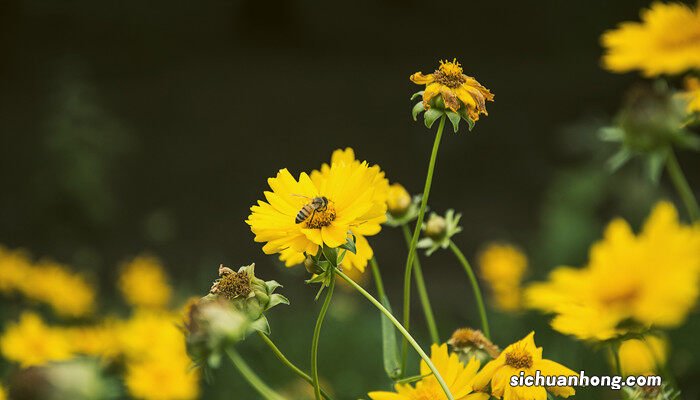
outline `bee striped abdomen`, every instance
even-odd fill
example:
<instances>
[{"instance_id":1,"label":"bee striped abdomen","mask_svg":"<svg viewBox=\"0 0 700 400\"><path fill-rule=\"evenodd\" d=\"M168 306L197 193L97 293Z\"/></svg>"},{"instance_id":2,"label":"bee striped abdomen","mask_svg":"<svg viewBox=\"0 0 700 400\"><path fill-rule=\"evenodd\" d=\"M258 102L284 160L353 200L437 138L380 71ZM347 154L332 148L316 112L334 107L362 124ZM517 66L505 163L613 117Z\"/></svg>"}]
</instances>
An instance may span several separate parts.
<instances>
[{"instance_id":1,"label":"bee striped abdomen","mask_svg":"<svg viewBox=\"0 0 700 400\"><path fill-rule=\"evenodd\" d=\"M313 211L313 208L308 204L301 208L301 209L296 216L295 221L296 225L306 220L310 215Z\"/></svg>"}]
</instances>

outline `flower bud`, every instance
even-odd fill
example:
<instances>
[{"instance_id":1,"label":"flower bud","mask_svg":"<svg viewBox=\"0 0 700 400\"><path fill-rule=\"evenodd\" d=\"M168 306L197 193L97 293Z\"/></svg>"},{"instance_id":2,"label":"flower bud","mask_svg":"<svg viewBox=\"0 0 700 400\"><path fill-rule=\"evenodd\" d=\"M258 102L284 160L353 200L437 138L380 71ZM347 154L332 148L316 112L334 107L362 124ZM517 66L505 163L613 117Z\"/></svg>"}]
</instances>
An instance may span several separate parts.
<instances>
[{"instance_id":1,"label":"flower bud","mask_svg":"<svg viewBox=\"0 0 700 400\"><path fill-rule=\"evenodd\" d=\"M496 359L500 354L500 349L484 336L481 331L468 328L461 328L456 330L448 341L448 343L459 356L461 361L466 364L472 357L476 357L483 364L492 359Z\"/></svg>"},{"instance_id":2,"label":"flower bud","mask_svg":"<svg viewBox=\"0 0 700 400\"><path fill-rule=\"evenodd\" d=\"M432 212L425 226L425 235L432 239L436 240L440 240L444 236L446 232L447 224L446 219L442 217Z\"/></svg>"},{"instance_id":3,"label":"flower bud","mask_svg":"<svg viewBox=\"0 0 700 400\"><path fill-rule=\"evenodd\" d=\"M389 188L387 200L387 207L388 211L392 216L397 218L405 215L412 203L412 198L405 188L400 183L394 183Z\"/></svg>"}]
</instances>

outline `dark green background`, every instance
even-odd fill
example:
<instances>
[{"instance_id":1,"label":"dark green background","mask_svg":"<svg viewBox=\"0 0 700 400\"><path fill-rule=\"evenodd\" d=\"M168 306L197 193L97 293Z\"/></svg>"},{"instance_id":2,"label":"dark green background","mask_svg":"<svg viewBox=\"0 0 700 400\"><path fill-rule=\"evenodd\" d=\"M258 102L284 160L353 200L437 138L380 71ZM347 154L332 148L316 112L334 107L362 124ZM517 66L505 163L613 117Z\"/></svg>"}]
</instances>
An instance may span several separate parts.
<instances>
[{"instance_id":1,"label":"dark green background","mask_svg":"<svg viewBox=\"0 0 700 400\"><path fill-rule=\"evenodd\" d=\"M410 95L420 89L407 79L414 71L432 72L439 59L457 57L466 69L497 96L473 133L447 134L442 144L430 204L438 212L452 207L463 214L464 232L455 239L470 259L487 240L509 240L524 246L532 258L534 278L561 263L579 265L585 261L587 247L612 215L623 215L638 225L655 199L674 195L664 180L659 188L646 181L635 163L611 177L603 164L614 149L599 145L595 130L612 118L627 88L641 80L637 74L617 75L601 70L599 34L624 20L635 20L646 1L427 2L409 1L318 2L285 0L257 1L35 1L2 0L0 12L0 243L64 261L88 273L101 288L101 309L120 310L113 287L118 263L144 250L163 257L181 296L205 293L219 263L241 265L256 261L261 277L280 280L293 305L275 309L270 316L275 340L305 367L317 305L312 302L316 288L306 287L304 269L284 270L274 257L264 256L245 223L249 208L266 188L266 179L285 166L296 173L319 167L336 147L354 146L358 157L380 164L391 180L401 182L413 193L421 190L433 134L410 119ZM378 315L364 302L343 295L337 298L324 331L321 352L322 372L342 399L355 399L370 389L388 387L381 365ZM472 297L460 268L451 255L441 251L423 263L443 337L460 325L478 324ZM545 354L575 369L603 372L603 352L594 352L548 329L544 319L532 313L517 317L494 314L494 339L503 346L537 328L537 342L546 343ZM700 349L693 339L700 326L694 314L687 326L674 333L673 367L689 399L699 397ZM373 242L394 304L398 307L405 252L400 232L387 227ZM253 337L244 347L257 371L280 387L294 380ZM254 398L243 381L219 377L203 396L208 399ZM693 186L700 187L700 158L684 152L679 156ZM579 398L611 396L613 392L582 389ZM417 302L414 307L418 337L426 338Z\"/></svg>"}]
</instances>

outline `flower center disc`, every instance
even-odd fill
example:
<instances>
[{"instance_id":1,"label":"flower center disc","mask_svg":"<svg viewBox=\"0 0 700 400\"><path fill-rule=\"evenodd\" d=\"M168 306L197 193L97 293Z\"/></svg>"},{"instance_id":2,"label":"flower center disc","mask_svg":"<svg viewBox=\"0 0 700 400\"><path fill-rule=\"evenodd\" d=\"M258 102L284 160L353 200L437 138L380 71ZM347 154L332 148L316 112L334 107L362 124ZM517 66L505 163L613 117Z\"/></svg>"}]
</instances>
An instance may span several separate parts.
<instances>
[{"instance_id":1,"label":"flower center disc","mask_svg":"<svg viewBox=\"0 0 700 400\"><path fill-rule=\"evenodd\" d=\"M317 211L313 212L305 222L305 227L308 229L319 229L323 227L328 226L335 220L336 216L336 212L333 204L329 202L324 211Z\"/></svg>"},{"instance_id":2,"label":"flower center disc","mask_svg":"<svg viewBox=\"0 0 700 400\"><path fill-rule=\"evenodd\" d=\"M439 69L434 72L435 80L440 83L451 88L456 88L466 82L466 77L462 74L463 70L460 64L455 60L451 61L441 61Z\"/></svg>"},{"instance_id":3,"label":"flower center disc","mask_svg":"<svg viewBox=\"0 0 700 400\"><path fill-rule=\"evenodd\" d=\"M533 364L533 360L531 355L525 351L521 350L514 350L507 353L505 362L508 365L516 369L520 369L531 368Z\"/></svg>"}]
</instances>

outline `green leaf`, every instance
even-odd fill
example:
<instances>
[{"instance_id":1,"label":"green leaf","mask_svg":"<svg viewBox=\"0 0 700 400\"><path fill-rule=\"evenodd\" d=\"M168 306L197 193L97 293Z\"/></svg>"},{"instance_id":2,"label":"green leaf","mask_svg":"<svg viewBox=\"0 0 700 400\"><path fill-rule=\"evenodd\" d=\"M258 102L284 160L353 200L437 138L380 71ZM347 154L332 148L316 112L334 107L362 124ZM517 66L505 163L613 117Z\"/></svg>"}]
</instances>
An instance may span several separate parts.
<instances>
[{"instance_id":1,"label":"green leaf","mask_svg":"<svg viewBox=\"0 0 700 400\"><path fill-rule=\"evenodd\" d=\"M432 372L429 373L424 375L421 375L413 376L401 379L395 381L396 384L410 384L418 381L428 377L432 375Z\"/></svg>"},{"instance_id":2,"label":"green leaf","mask_svg":"<svg viewBox=\"0 0 700 400\"><path fill-rule=\"evenodd\" d=\"M270 329L269 324L267 319L263 314L260 318L252 322L250 326L251 328L252 329L269 335L270 333Z\"/></svg>"},{"instance_id":3,"label":"green leaf","mask_svg":"<svg viewBox=\"0 0 700 400\"><path fill-rule=\"evenodd\" d=\"M422 97L424 91L418 91L411 96L410 100L412 101L414 100L418 97Z\"/></svg>"},{"instance_id":4,"label":"green leaf","mask_svg":"<svg viewBox=\"0 0 700 400\"><path fill-rule=\"evenodd\" d=\"M329 263L334 267L338 267L337 260L337 249L328 247L327 246L323 246L323 252L324 256Z\"/></svg>"},{"instance_id":5,"label":"green leaf","mask_svg":"<svg viewBox=\"0 0 700 400\"><path fill-rule=\"evenodd\" d=\"M422 102L419 102L415 104L412 110L412 116L414 121L417 121L417 118L420 113L424 111L424 106Z\"/></svg>"},{"instance_id":6,"label":"green leaf","mask_svg":"<svg viewBox=\"0 0 700 400\"><path fill-rule=\"evenodd\" d=\"M615 154L607 161L607 165L611 172L615 172L621 167L632 157L632 153L628 150L623 148Z\"/></svg>"},{"instance_id":7,"label":"green leaf","mask_svg":"<svg viewBox=\"0 0 700 400\"><path fill-rule=\"evenodd\" d=\"M461 116L456 112L452 111L445 111L446 114L453 126L454 132L455 133L457 133L459 128L459 124L461 120Z\"/></svg>"},{"instance_id":8,"label":"green leaf","mask_svg":"<svg viewBox=\"0 0 700 400\"><path fill-rule=\"evenodd\" d=\"M396 337L396 330L392 323L387 317L382 314L381 317L383 358L384 368L388 376L393 380L400 378L402 374L399 352L399 349ZM384 307L390 312L393 312L388 298L384 295L380 299Z\"/></svg>"},{"instance_id":9,"label":"green leaf","mask_svg":"<svg viewBox=\"0 0 700 400\"><path fill-rule=\"evenodd\" d=\"M355 240L356 240L354 235L351 235L344 244L339 247L340 249L344 249L351 252L351 253L356 254L356 247Z\"/></svg>"},{"instance_id":10,"label":"green leaf","mask_svg":"<svg viewBox=\"0 0 700 400\"><path fill-rule=\"evenodd\" d=\"M468 125L469 129L469 131L472 131L475 126L475 121L468 117L465 118L465 119Z\"/></svg>"},{"instance_id":11,"label":"green leaf","mask_svg":"<svg viewBox=\"0 0 700 400\"><path fill-rule=\"evenodd\" d=\"M435 121L441 117L444 113L442 110L439 110L435 108L431 108L425 111L424 118L425 126L429 129L431 128Z\"/></svg>"},{"instance_id":12,"label":"green leaf","mask_svg":"<svg viewBox=\"0 0 700 400\"><path fill-rule=\"evenodd\" d=\"M658 184L659 180L667 159L668 152L664 150L659 150L661 151L656 151L648 155L646 162L647 171L647 175L654 184Z\"/></svg>"}]
</instances>

